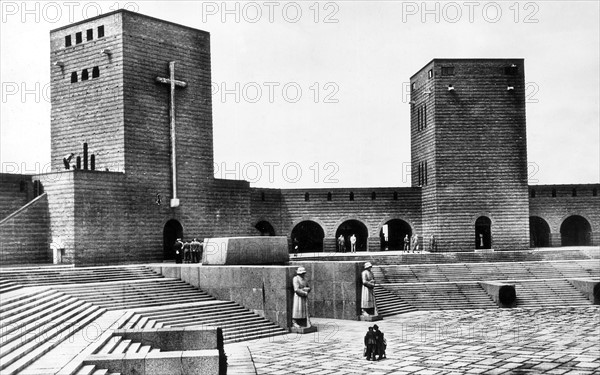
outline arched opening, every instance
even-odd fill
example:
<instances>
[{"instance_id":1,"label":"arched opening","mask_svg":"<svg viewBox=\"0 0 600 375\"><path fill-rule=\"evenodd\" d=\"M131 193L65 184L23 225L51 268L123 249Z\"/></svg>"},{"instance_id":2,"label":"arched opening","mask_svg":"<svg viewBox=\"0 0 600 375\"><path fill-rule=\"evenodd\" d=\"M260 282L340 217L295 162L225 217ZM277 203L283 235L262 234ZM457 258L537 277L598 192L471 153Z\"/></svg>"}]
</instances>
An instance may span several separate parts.
<instances>
[{"instance_id":1,"label":"arched opening","mask_svg":"<svg viewBox=\"0 0 600 375\"><path fill-rule=\"evenodd\" d=\"M178 238L183 238L183 228L181 224L176 219L171 219L165 224L163 232L163 252L165 260L171 260L175 259L175 253L173 249L173 246Z\"/></svg>"},{"instance_id":2,"label":"arched opening","mask_svg":"<svg viewBox=\"0 0 600 375\"><path fill-rule=\"evenodd\" d=\"M351 237L353 233L356 238L356 251L366 251L367 247L367 243L368 233L367 227L361 222L357 220L347 220L340 225L336 231L335 238L339 238L340 234L344 237L345 241L346 251L351 251Z\"/></svg>"},{"instance_id":3,"label":"arched opening","mask_svg":"<svg viewBox=\"0 0 600 375\"><path fill-rule=\"evenodd\" d=\"M380 231L380 237L382 241L382 245L382 249L393 250L403 250L404 244L404 238L406 235L410 239L412 235L412 230L410 225L406 222L402 220L398 219L393 219L386 222L382 227ZM383 243L384 238L386 243Z\"/></svg>"},{"instance_id":4,"label":"arched opening","mask_svg":"<svg viewBox=\"0 0 600 375\"><path fill-rule=\"evenodd\" d=\"M591 246L591 226L585 218L577 215L573 215L564 220L560 228L561 240L561 246Z\"/></svg>"},{"instance_id":5,"label":"arched opening","mask_svg":"<svg viewBox=\"0 0 600 375\"><path fill-rule=\"evenodd\" d=\"M488 217L482 216L476 220L475 225L475 249L491 249L492 238L491 237L491 221Z\"/></svg>"},{"instance_id":6,"label":"arched opening","mask_svg":"<svg viewBox=\"0 0 600 375\"><path fill-rule=\"evenodd\" d=\"M313 221L307 220L299 223L294 227L291 234L292 244L292 252L323 252L323 245L324 231L320 225Z\"/></svg>"},{"instance_id":7,"label":"arched opening","mask_svg":"<svg viewBox=\"0 0 600 375\"><path fill-rule=\"evenodd\" d=\"M261 236L275 236L275 231L273 227L269 222L265 221L259 221L255 226L255 228L259 231Z\"/></svg>"},{"instance_id":8,"label":"arched opening","mask_svg":"<svg viewBox=\"0 0 600 375\"><path fill-rule=\"evenodd\" d=\"M546 247L550 246L550 228L547 222L542 218L536 216L532 216L529 220L530 226L530 247Z\"/></svg>"}]
</instances>

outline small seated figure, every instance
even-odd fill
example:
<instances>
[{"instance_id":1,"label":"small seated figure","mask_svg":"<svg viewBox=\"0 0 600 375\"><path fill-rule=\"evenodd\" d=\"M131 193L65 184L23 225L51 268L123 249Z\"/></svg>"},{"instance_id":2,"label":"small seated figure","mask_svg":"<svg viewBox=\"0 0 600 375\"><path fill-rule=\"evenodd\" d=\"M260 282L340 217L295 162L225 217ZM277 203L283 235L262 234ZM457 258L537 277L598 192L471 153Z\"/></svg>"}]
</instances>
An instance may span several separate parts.
<instances>
[{"instance_id":1,"label":"small seated figure","mask_svg":"<svg viewBox=\"0 0 600 375\"><path fill-rule=\"evenodd\" d=\"M296 272L297 275L292 280L294 292L292 318L292 326L295 328L303 328L311 326L308 311L308 294L311 290L305 277L306 271L305 267L299 267Z\"/></svg>"}]
</instances>

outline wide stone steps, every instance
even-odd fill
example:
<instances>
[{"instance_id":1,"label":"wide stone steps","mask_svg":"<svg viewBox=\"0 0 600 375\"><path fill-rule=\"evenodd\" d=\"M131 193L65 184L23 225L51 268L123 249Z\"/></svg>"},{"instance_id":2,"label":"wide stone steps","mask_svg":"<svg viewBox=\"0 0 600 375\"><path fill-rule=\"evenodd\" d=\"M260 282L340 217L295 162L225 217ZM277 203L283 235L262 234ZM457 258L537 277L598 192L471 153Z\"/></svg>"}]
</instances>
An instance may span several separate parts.
<instances>
[{"instance_id":1,"label":"wide stone steps","mask_svg":"<svg viewBox=\"0 0 600 375\"><path fill-rule=\"evenodd\" d=\"M384 317L410 312L416 311L415 308L404 301L396 294L390 292L378 284L374 289L374 293L375 297L378 314Z\"/></svg>"},{"instance_id":2,"label":"wide stone steps","mask_svg":"<svg viewBox=\"0 0 600 375\"><path fill-rule=\"evenodd\" d=\"M13 281L4 279L0 279L0 293L6 293L23 287L17 283Z\"/></svg>"},{"instance_id":3,"label":"wide stone steps","mask_svg":"<svg viewBox=\"0 0 600 375\"><path fill-rule=\"evenodd\" d=\"M296 258L291 260L304 261L369 261L374 264L382 265L433 264L507 262L532 262L559 260L579 260L600 259L600 247L594 247L548 248L529 250L508 251L476 252L471 251L465 252L409 253L399 252L397 248L392 251L360 252L352 254L348 253L321 253L301 254Z\"/></svg>"},{"instance_id":4,"label":"wide stone steps","mask_svg":"<svg viewBox=\"0 0 600 375\"><path fill-rule=\"evenodd\" d=\"M3 327L0 339L0 373L7 375L16 374L31 364L65 340L82 326L92 322L107 310L73 298L61 299L57 298L54 304L44 304L44 308L31 317L19 321L15 321ZM16 310L22 306L13 304ZM4 314L10 314L10 310L6 310ZM28 298L35 298L34 294Z\"/></svg>"},{"instance_id":5,"label":"wide stone steps","mask_svg":"<svg viewBox=\"0 0 600 375\"><path fill-rule=\"evenodd\" d=\"M587 278L600 276L600 260L574 260L570 261L527 262L511 263L472 263L450 264L418 265L380 265L372 267L374 275L379 282L388 283L398 283L455 282L481 280L513 280L567 278Z\"/></svg>"},{"instance_id":6,"label":"wide stone steps","mask_svg":"<svg viewBox=\"0 0 600 375\"><path fill-rule=\"evenodd\" d=\"M58 266L18 268L4 268L0 269L0 280L7 280L22 285L51 285L91 283L99 282L120 281L135 279L148 279L153 278L158 279L163 277L144 266L138 266L100 267L91 267L77 268L66 266Z\"/></svg>"},{"instance_id":7,"label":"wide stone steps","mask_svg":"<svg viewBox=\"0 0 600 375\"><path fill-rule=\"evenodd\" d=\"M110 372L106 369L99 369L94 365L87 365L82 367L73 375L121 375L121 373L116 373Z\"/></svg>"},{"instance_id":8,"label":"wide stone steps","mask_svg":"<svg viewBox=\"0 0 600 375\"><path fill-rule=\"evenodd\" d=\"M124 339L120 336L113 336L103 345L98 348L93 354L100 354L104 355L111 354L146 354L150 352L160 352L160 349L153 347L149 345L144 345L138 342L133 341L128 339Z\"/></svg>"},{"instance_id":9,"label":"wide stone steps","mask_svg":"<svg viewBox=\"0 0 600 375\"><path fill-rule=\"evenodd\" d=\"M475 282L469 283L429 283L407 284L387 284L382 287L397 295L404 301L419 310L487 309L498 308L496 304L480 285Z\"/></svg>"},{"instance_id":10,"label":"wide stone steps","mask_svg":"<svg viewBox=\"0 0 600 375\"><path fill-rule=\"evenodd\" d=\"M588 306L593 304L585 296L570 283L566 280L538 280L534 281L514 281L517 298L517 307L545 307Z\"/></svg>"},{"instance_id":11,"label":"wide stone steps","mask_svg":"<svg viewBox=\"0 0 600 375\"><path fill-rule=\"evenodd\" d=\"M203 326L220 327L223 331L224 342L229 343L252 339L258 339L287 333L287 331L258 315L232 302L215 300L211 301L190 304L176 308L170 306L148 309L133 316L124 324L123 328L168 327L188 327Z\"/></svg>"},{"instance_id":12,"label":"wide stone steps","mask_svg":"<svg viewBox=\"0 0 600 375\"><path fill-rule=\"evenodd\" d=\"M180 280L163 278L161 279L142 280L135 282L123 282L101 283L90 285L70 285L61 287L56 289L64 293L95 304L110 310L123 309L130 309L202 301L213 300L214 298L202 291Z\"/></svg>"}]
</instances>

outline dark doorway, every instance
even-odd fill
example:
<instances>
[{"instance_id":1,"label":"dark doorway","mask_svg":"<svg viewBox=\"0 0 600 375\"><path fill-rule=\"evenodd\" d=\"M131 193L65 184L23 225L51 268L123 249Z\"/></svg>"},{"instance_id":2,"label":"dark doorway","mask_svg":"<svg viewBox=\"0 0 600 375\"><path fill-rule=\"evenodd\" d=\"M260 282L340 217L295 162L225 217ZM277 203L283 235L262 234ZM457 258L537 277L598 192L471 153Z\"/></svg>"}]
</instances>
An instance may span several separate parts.
<instances>
[{"instance_id":1,"label":"dark doorway","mask_svg":"<svg viewBox=\"0 0 600 375\"><path fill-rule=\"evenodd\" d=\"M275 231L273 227L269 222L265 221L259 221L255 226L255 228L259 231L261 236L275 236Z\"/></svg>"},{"instance_id":2,"label":"dark doorway","mask_svg":"<svg viewBox=\"0 0 600 375\"><path fill-rule=\"evenodd\" d=\"M591 227L588 221L584 218L577 215L566 218L560 227L561 239L561 246L591 246Z\"/></svg>"},{"instance_id":3,"label":"dark doorway","mask_svg":"<svg viewBox=\"0 0 600 375\"><path fill-rule=\"evenodd\" d=\"M175 260L175 253L173 249L173 246L177 238L183 238L183 228L181 224L176 219L171 219L165 224L163 232L163 251L165 260Z\"/></svg>"},{"instance_id":4,"label":"dark doorway","mask_svg":"<svg viewBox=\"0 0 600 375\"><path fill-rule=\"evenodd\" d=\"M482 216L476 220L475 225L475 249L491 249L492 240L491 233L491 221L488 217Z\"/></svg>"},{"instance_id":5,"label":"dark doorway","mask_svg":"<svg viewBox=\"0 0 600 375\"><path fill-rule=\"evenodd\" d=\"M294 227L291 234L292 244L292 252L323 252L323 245L324 231L320 225L313 221L306 220L299 223Z\"/></svg>"},{"instance_id":6,"label":"dark doorway","mask_svg":"<svg viewBox=\"0 0 600 375\"><path fill-rule=\"evenodd\" d=\"M536 216L532 216L529 220L530 226L530 246L535 248L536 247L550 247L550 228L547 222L542 218Z\"/></svg>"},{"instance_id":7,"label":"dark doorway","mask_svg":"<svg viewBox=\"0 0 600 375\"><path fill-rule=\"evenodd\" d=\"M393 219L386 222L382 228L380 232L380 237L383 242L384 235L383 237L384 227L387 226L387 241L382 245L382 249L393 250L403 250L404 244L404 238L407 234L410 239L412 234L411 226L406 222L399 219Z\"/></svg>"},{"instance_id":8,"label":"dark doorway","mask_svg":"<svg viewBox=\"0 0 600 375\"><path fill-rule=\"evenodd\" d=\"M367 245L368 231L366 226L361 222L357 220L347 220L340 225L337 230L335 236L336 240L341 235L343 235L345 240L346 251L351 251L351 236L354 234L356 238L356 251L367 251Z\"/></svg>"}]
</instances>

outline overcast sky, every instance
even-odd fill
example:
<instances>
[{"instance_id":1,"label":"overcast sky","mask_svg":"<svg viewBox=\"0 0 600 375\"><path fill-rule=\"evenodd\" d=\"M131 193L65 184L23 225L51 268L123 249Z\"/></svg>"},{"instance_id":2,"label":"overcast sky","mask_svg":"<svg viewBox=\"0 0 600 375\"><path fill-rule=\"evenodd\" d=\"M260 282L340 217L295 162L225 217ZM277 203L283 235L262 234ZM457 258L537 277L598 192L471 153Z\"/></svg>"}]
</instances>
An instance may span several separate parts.
<instances>
[{"instance_id":1,"label":"overcast sky","mask_svg":"<svg viewBox=\"0 0 600 375\"><path fill-rule=\"evenodd\" d=\"M216 178L246 179L261 187L355 187L408 186L407 170L410 164L408 78L433 58L524 58L527 87L527 120L528 156L531 184L600 182L599 57L599 1L496 2L428 2L424 10L422 1L242 2L143 1L127 2L40 2L2 1L2 18L0 26L0 80L2 84L0 158L3 172L34 173L48 170L50 161L49 30L124 7L141 13L210 32L212 48L213 118Z\"/></svg>"}]
</instances>

